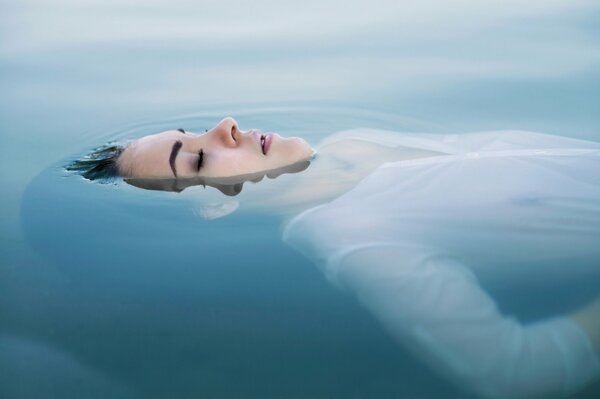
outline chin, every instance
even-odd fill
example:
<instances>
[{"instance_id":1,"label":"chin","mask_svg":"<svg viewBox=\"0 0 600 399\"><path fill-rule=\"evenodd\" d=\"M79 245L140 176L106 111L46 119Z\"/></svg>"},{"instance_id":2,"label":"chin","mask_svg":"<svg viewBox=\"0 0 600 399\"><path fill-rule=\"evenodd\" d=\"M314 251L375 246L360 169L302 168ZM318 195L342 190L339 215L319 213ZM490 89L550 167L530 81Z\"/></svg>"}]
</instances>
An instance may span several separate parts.
<instances>
[{"instance_id":1,"label":"chin","mask_svg":"<svg viewBox=\"0 0 600 399\"><path fill-rule=\"evenodd\" d=\"M289 140L294 140L295 154L298 155L294 157L299 161L307 160L311 158L314 152L311 146L305 140L300 138L294 137Z\"/></svg>"}]
</instances>

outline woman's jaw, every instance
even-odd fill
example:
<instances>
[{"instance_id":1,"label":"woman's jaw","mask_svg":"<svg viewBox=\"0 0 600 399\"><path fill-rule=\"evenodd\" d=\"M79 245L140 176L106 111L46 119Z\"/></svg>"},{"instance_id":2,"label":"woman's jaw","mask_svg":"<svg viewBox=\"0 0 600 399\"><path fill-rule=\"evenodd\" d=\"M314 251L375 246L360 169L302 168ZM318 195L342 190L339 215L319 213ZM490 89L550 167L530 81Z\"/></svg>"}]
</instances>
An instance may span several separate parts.
<instances>
[{"instance_id":1,"label":"woman's jaw","mask_svg":"<svg viewBox=\"0 0 600 399\"><path fill-rule=\"evenodd\" d=\"M229 117L224 119L213 128L203 134L195 134L179 130L173 130L143 137L130 143L120 156L117 162L120 171L125 177L146 178L219 178L246 175L280 168L310 159L314 152L308 143L299 137L284 138L275 133L264 133L257 129L244 131L240 130L235 120Z\"/></svg>"}]
</instances>

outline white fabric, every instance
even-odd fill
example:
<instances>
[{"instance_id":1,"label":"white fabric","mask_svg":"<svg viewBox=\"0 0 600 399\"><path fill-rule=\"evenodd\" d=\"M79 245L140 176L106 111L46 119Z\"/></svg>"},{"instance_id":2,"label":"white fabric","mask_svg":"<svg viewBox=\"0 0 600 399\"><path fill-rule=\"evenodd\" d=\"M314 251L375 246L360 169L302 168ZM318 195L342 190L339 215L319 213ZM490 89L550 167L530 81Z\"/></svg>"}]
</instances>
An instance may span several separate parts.
<instances>
[{"instance_id":1,"label":"white fabric","mask_svg":"<svg viewBox=\"0 0 600 399\"><path fill-rule=\"evenodd\" d=\"M315 261L335 284L353 290L361 302L373 312L394 337L433 367L455 381L489 397L523 397L572 392L600 374L600 362L585 332L571 320L560 316L526 325L500 313L494 302L478 283L478 277L505 283L538 275L566 278L575 275L600 279L600 144L591 142L528 132L499 132L446 135L402 134L362 129L338 134L324 141L324 145L347 139L366 140L388 146L398 146L437 151L439 156L383 164L351 190L330 202L305 211L291 220L284 229L284 241Z\"/></svg>"}]
</instances>

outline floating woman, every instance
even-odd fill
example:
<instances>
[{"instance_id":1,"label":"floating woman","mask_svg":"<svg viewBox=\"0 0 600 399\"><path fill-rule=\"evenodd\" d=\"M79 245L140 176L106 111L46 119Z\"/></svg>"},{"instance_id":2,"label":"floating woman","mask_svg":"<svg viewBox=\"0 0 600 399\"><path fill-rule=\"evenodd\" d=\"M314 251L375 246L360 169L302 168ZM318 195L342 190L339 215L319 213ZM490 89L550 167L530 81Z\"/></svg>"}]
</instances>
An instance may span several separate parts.
<instances>
[{"instance_id":1,"label":"floating woman","mask_svg":"<svg viewBox=\"0 0 600 399\"><path fill-rule=\"evenodd\" d=\"M197 135L175 130L141 138L122 148L106 149L69 167L90 179L120 174L130 183L145 188L180 191L193 184L212 185L231 197L240 193L243 183L290 172L301 172L292 183L279 179L270 182L271 190L256 201L264 209L286 216L283 240L315 262L333 283L354 293L359 302L369 309L398 342L448 379L484 397L531 397L570 394L591 383L600 375L600 299L591 299L589 305L527 324L501 312L494 299L483 287L482 280L507 287L532 279L559 281L575 277L600 282L600 143L521 131L512 131L447 135L405 134L365 129L351 130L328 137L317 147L318 157L303 139L287 139L255 130L241 131L233 118L227 118L205 134Z\"/></svg>"}]
</instances>

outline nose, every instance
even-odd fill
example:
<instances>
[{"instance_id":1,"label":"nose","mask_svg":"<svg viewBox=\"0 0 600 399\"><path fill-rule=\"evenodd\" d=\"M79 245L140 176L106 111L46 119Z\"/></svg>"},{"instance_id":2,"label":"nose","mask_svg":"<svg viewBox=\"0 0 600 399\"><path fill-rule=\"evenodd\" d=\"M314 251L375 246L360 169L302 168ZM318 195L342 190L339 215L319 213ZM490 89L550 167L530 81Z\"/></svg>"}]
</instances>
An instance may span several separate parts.
<instances>
[{"instance_id":1,"label":"nose","mask_svg":"<svg viewBox=\"0 0 600 399\"><path fill-rule=\"evenodd\" d=\"M231 117L226 117L213 128L211 132L213 134L221 140L225 145L230 146L235 146L237 143L240 134L239 130L238 125L235 119Z\"/></svg>"}]
</instances>

